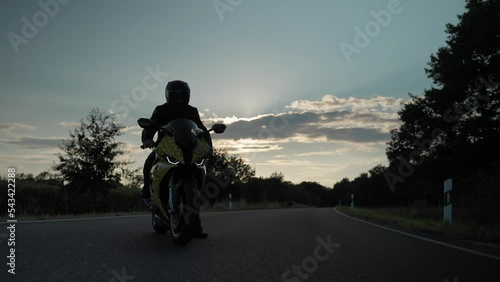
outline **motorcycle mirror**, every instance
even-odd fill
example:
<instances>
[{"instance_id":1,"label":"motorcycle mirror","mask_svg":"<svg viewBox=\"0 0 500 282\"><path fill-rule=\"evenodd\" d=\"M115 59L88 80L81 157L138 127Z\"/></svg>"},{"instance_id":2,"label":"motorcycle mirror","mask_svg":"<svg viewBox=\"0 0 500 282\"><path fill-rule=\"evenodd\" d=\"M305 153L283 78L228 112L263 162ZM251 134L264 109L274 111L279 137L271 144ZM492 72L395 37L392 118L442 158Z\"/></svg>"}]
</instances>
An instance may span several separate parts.
<instances>
[{"instance_id":1,"label":"motorcycle mirror","mask_svg":"<svg viewBox=\"0 0 500 282\"><path fill-rule=\"evenodd\" d=\"M226 125L224 124L214 124L211 129L217 134L223 133L225 131L226 127Z\"/></svg>"},{"instance_id":2,"label":"motorcycle mirror","mask_svg":"<svg viewBox=\"0 0 500 282\"><path fill-rule=\"evenodd\" d=\"M150 127L156 128L158 127L155 122L147 118L139 118L137 122L141 128L152 128Z\"/></svg>"}]
</instances>

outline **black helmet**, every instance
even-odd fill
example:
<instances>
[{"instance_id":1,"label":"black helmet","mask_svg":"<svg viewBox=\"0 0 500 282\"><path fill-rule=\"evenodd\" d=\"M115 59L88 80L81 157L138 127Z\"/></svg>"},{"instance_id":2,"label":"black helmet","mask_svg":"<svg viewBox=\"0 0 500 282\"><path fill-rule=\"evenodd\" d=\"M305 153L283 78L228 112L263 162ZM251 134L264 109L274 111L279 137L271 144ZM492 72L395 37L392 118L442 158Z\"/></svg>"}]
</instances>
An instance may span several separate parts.
<instances>
[{"instance_id":1,"label":"black helmet","mask_svg":"<svg viewBox=\"0 0 500 282\"><path fill-rule=\"evenodd\" d=\"M190 96L190 89L188 83L178 80L173 80L175 81L171 81L166 85L165 94L166 99L168 104L189 104Z\"/></svg>"}]
</instances>

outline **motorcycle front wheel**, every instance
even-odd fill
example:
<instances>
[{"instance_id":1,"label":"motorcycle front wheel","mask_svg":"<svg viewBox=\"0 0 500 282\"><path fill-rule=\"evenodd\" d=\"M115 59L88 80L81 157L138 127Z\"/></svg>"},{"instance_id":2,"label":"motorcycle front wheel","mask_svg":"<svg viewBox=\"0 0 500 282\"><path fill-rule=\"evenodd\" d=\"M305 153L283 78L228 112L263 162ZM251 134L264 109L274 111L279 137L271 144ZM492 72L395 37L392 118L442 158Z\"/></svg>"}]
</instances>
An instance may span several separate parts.
<instances>
[{"instance_id":1,"label":"motorcycle front wheel","mask_svg":"<svg viewBox=\"0 0 500 282\"><path fill-rule=\"evenodd\" d=\"M152 226L155 232L156 231L158 233L163 234L169 231L169 230L168 226L162 225L159 222L159 220L156 215L154 211L152 213Z\"/></svg>"},{"instance_id":2,"label":"motorcycle front wheel","mask_svg":"<svg viewBox=\"0 0 500 282\"><path fill-rule=\"evenodd\" d=\"M172 238L174 242L178 245L184 246L190 241L193 236L196 226L197 220L199 220L199 210L194 203L194 193L197 188L195 181L187 181L183 183L182 188L179 192L181 194L179 198L180 201L179 206L179 214L172 214L170 218L170 233Z\"/></svg>"}]
</instances>

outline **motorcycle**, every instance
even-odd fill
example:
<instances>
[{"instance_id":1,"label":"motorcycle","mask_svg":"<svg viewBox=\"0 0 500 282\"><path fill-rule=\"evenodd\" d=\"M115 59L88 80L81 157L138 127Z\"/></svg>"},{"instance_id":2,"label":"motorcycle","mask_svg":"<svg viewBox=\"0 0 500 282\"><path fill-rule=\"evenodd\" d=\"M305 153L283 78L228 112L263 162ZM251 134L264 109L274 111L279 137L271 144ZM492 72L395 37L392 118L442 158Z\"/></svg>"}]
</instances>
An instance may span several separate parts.
<instances>
[{"instance_id":1,"label":"motorcycle","mask_svg":"<svg viewBox=\"0 0 500 282\"><path fill-rule=\"evenodd\" d=\"M206 176L206 165L213 151L206 138L212 130L217 134L223 133L227 127L223 124L214 124L209 130L203 131L191 120L182 118L173 120L164 126L160 126L148 118L140 118L137 122L141 128L153 128L164 133L164 137L153 147L156 157L150 173L149 186L151 193L152 227L157 233L165 233L169 231L174 242L179 245L184 245L190 241L194 234L200 228L199 207L195 200L200 198L200 191L205 184Z\"/></svg>"}]
</instances>

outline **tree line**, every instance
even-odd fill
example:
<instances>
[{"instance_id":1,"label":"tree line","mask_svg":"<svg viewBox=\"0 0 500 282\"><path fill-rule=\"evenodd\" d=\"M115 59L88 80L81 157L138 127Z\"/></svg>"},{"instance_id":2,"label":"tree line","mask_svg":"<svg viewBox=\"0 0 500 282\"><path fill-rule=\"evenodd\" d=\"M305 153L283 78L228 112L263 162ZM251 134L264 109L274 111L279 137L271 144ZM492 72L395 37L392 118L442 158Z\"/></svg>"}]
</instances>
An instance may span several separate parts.
<instances>
[{"instance_id":1,"label":"tree line","mask_svg":"<svg viewBox=\"0 0 500 282\"><path fill-rule=\"evenodd\" d=\"M16 188L20 191L16 195L16 207L18 215L72 214L129 211L141 211L146 209L141 200L142 172L140 168L130 169L131 162L123 159L127 153L123 148L123 144L115 139L123 133L124 126L117 124L113 115L95 108L77 124L60 146L60 152L56 154L58 160L49 171L45 171L37 175L18 173L16 177ZM328 189L316 183L304 182L297 185L285 181L282 173L276 172L267 178L255 177L255 171L240 156L228 154L225 149L215 149L213 157L208 165L208 182L212 187L217 186L217 193L210 198L211 207L218 202L227 202L230 193L235 201L241 200L251 203L280 203L285 206L293 206L297 204L312 206L325 206L330 204L325 196ZM0 203L7 205L7 199L2 196L7 195L6 190L0 197ZM0 182L5 184L2 189L8 187L6 179L0 178Z\"/></svg>"},{"instance_id":2,"label":"tree line","mask_svg":"<svg viewBox=\"0 0 500 282\"><path fill-rule=\"evenodd\" d=\"M392 130L386 153L389 163L388 167L378 166L351 181L346 178L334 185L336 200L347 199L351 192L356 192L360 204L373 206L394 205L409 205L416 201L424 201L431 205L443 205L443 181L451 178L453 182L452 198L455 207L466 211L476 220L482 222L500 222L500 213L495 209L500 196L500 151L497 146L500 142L500 29L494 27L500 25L500 1L488 0L469 0L466 4L466 11L458 17L459 21L456 25L446 24L447 37L446 46L439 48L437 53L431 55L425 72L433 82L433 86L421 95L410 95L410 101L403 105L398 114L402 124L399 128Z\"/></svg>"}]
</instances>

